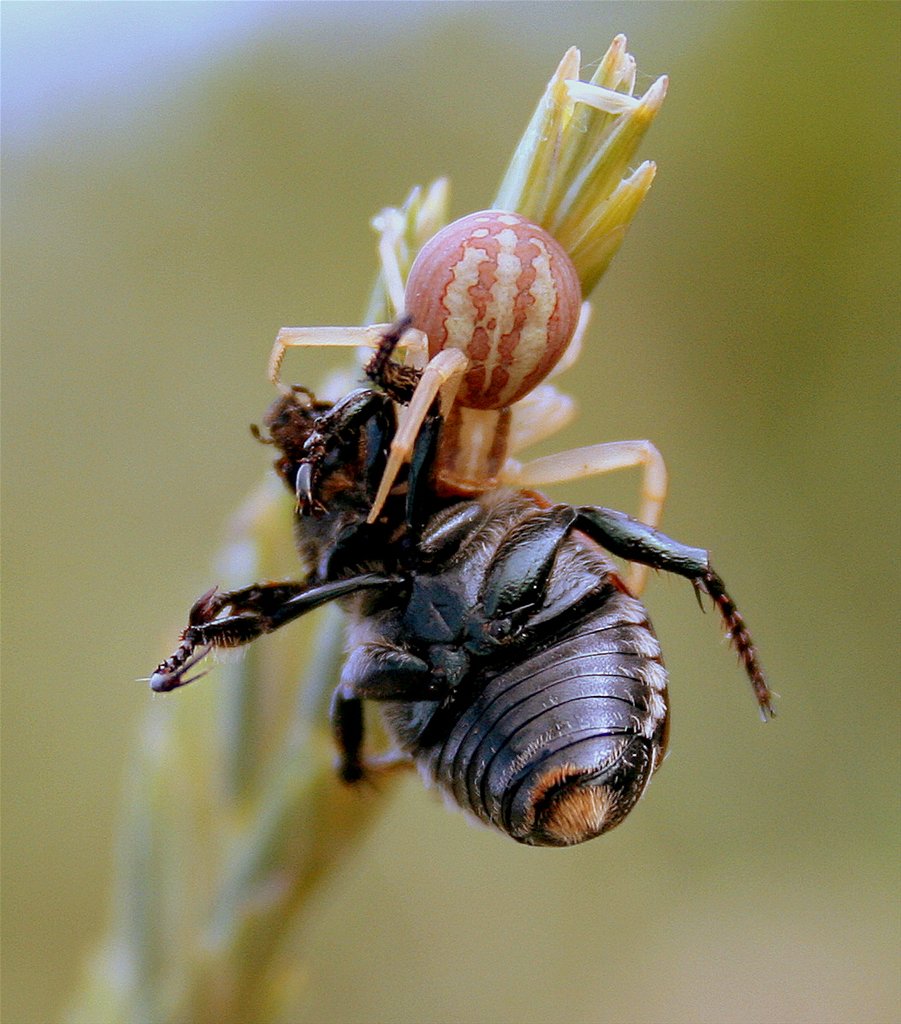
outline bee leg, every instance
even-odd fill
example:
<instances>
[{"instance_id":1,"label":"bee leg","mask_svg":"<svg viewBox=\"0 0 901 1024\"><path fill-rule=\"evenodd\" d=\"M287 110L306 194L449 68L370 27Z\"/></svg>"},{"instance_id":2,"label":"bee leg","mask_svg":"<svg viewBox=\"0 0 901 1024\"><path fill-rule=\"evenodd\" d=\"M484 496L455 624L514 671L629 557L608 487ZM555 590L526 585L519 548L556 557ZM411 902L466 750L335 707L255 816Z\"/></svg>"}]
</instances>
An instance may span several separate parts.
<instances>
[{"instance_id":1,"label":"bee leg","mask_svg":"<svg viewBox=\"0 0 901 1024\"><path fill-rule=\"evenodd\" d=\"M394 430L395 418L393 405L389 398L380 392L366 389L356 389L318 416L299 456L294 485L300 511L305 514L313 513L323 508L319 495L319 480L322 464L331 455L340 451L343 439L360 434L366 439L363 475L371 490L375 490L384 470L385 460L384 452L387 448Z\"/></svg>"},{"instance_id":2,"label":"bee leg","mask_svg":"<svg viewBox=\"0 0 901 1024\"><path fill-rule=\"evenodd\" d=\"M332 699L330 715L333 736L340 756L339 773L342 780L348 783L359 782L365 774L361 756L361 751L364 734L364 727L362 701L353 695L350 689L342 685L337 688Z\"/></svg>"},{"instance_id":3,"label":"bee leg","mask_svg":"<svg viewBox=\"0 0 901 1024\"><path fill-rule=\"evenodd\" d=\"M431 484L431 472L434 464L440 434L444 421L435 402L430 413L424 421L417 437L411 457L408 479L408 487L406 501L406 521L411 536L416 540L420 537L428 519L434 510L431 506L432 489Z\"/></svg>"},{"instance_id":4,"label":"bee leg","mask_svg":"<svg viewBox=\"0 0 901 1024\"><path fill-rule=\"evenodd\" d=\"M406 768L412 766L412 758L400 751L393 751L364 758L362 754L364 727L362 700L349 694L345 687L339 687L334 694L331 707L331 720L333 736L339 753L338 773L343 782L354 784L377 775L385 775L401 767Z\"/></svg>"},{"instance_id":5,"label":"bee leg","mask_svg":"<svg viewBox=\"0 0 901 1024\"><path fill-rule=\"evenodd\" d=\"M438 701L445 697L450 687L440 672L436 672L426 661L392 644L382 642L366 644L356 649L349 658L343 670L341 684L349 688L354 696L362 699L412 701Z\"/></svg>"},{"instance_id":6,"label":"bee leg","mask_svg":"<svg viewBox=\"0 0 901 1024\"><path fill-rule=\"evenodd\" d=\"M548 580L560 545L576 521L576 511L568 506L558 505L537 513L518 525L508 536L498 550L490 567L482 593L482 606L493 636L497 639L504 630L515 630L521 617L543 601Z\"/></svg>"},{"instance_id":7,"label":"bee leg","mask_svg":"<svg viewBox=\"0 0 901 1024\"><path fill-rule=\"evenodd\" d=\"M220 593L214 589L201 597L191 609L188 626L183 633L180 644L172 656L160 664L148 680L152 690L165 693L187 683L198 677L185 678L186 673L214 648L231 648L244 645L274 630L325 603L364 589L383 588L402 582L401 577L369 573L358 576L314 586L296 583L257 584L237 591ZM230 607L233 614L218 618L220 612Z\"/></svg>"},{"instance_id":8,"label":"bee leg","mask_svg":"<svg viewBox=\"0 0 901 1024\"><path fill-rule=\"evenodd\" d=\"M691 579L699 576L710 568L707 550L684 545L666 536L647 523L633 518L622 512L597 506L581 506L576 509L575 528L585 533L615 555L655 568L685 576Z\"/></svg>"},{"instance_id":9,"label":"bee leg","mask_svg":"<svg viewBox=\"0 0 901 1024\"><path fill-rule=\"evenodd\" d=\"M174 653L159 665L148 681L155 692L165 692L193 681L205 673L187 678L187 674L215 647L234 647L244 641L232 634L223 634L213 629L210 638L204 639L204 629L215 622L222 611L229 608L235 613L245 613L248 618L265 615L304 589L304 583L258 583L232 592L224 592L214 587L201 596L189 611L188 624Z\"/></svg>"},{"instance_id":10,"label":"bee leg","mask_svg":"<svg viewBox=\"0 0 901 1024\"><path fill-rule=\"evenodd\" d=\"M219 611L229 607L232 614L244 613L261 615L270 614L291 598L307 589L308 585L302 582L290 581L274 583L257 583L234 591L222 592L217 590L213 591L215 612L205 618L204 623L212 622Z\"/></svg>"},{"instance_id":11,"label":"bee leg","mask_svg":"<svg viewBox=\"0 0 901 1024\"><path fill-rule=\"evenodd\" d=\"M426 662L396 646L385 643L370 643L356 649L345 664L341 681L333 697L331 715L333 733L340 757L339 773L346 783L359 781L371 770L381 771L396 764L397 756L393 754L387 758L363 759L362 752L364 729L362 705L363 699L391 701L439 701L447 695L449 686L440 674L433 672Z\"/></svg>"},{"instance_id":12,"label":"bee leg","mask_svg":"<svg viewBox=\"0 0 901 1024\"><path fill-rule=\"evenodd\" d=\"M521 464L509 458L501 474L501 482L512 487L528 489L602 474L620 469L635 467L642 470L641 501L639 511L639 519L655 528L660 524L667 490L667 470L660 452L648 440L635 440L602 443L558 453ZM639 596L647 580L647 569L640 563L631 567L627 583L631 591Z\"/></svg>"},{"instance_id":13,"label":"bee leg","mask_svg":"<svg viewBox=\"0 0 901 1024\"><path fill-rule=\"evenodd\" d=\"M750 633L741 614L727 592L722 578L713 570L707 550L681 544L649 526L618 511L592 506L582 506L577 509L576 527L612 553L623 558L688 578L697 590L711 597L724 622L730 642L737 652L749 678L763 718L774 717L773 694L768 685Z\"/></svg>"}]
</instances>

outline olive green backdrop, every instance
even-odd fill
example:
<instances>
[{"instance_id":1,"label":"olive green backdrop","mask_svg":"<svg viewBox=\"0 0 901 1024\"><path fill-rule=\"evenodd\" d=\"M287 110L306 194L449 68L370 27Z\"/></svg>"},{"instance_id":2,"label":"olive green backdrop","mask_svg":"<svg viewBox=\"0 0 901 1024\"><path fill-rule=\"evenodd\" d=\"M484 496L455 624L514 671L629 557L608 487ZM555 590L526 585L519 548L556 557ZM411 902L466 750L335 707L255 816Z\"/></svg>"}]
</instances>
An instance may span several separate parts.
<instances>
[{"instance_id":1,"label":"olive green backdrop","mask_svg":"<svg viewBox=\"0 0 901 1024\"><path fill-rule=\"evenodd\" d=\"M641 91L659 72L671 74L671 93L641 155L658 160L659 180L596 300L597 317L580 366L561 382L583 405L580 421L543 450L618 438L651 437L665 454L673 479L666 531L709 548L749 619L780 700L778 721L762 726L735 660L682 581L654 580L646 595L671 669L672 752L645 799L621 830L572 851L528 850L474 827L408 779L361 850L321 890L299 940L309 969L305 1024L324 1022L887 1022L899 1017L897 591L898 432L894 388L898 265L898 5L443 4L191 6L195 39L177 53L142 42L146 23L188 16L185 5L3 5L4 65L94 76L91 90L63 89L45 102L40 119L5 132L3 193L4 657L4 1022L56 1021L105 914L124 761L151 694L138 682L168 650L190 601L207 586L223 519L264 473L268 457L246 431L271 399L264 364L279 325L358 322L375 267L368 217L418 183L449 173L457 216L486 205L540 91L566 46L578 44L588 64L623 30L639 63ZM636 480L627 475L556 488L558 497L634 508ZM329 363L316 352L292 358L293 374L315 384ZM120 39L132 40L138 60L113 60ZM5 118L11 115L18 78L5 84Z\"/></svg>"}]
</instances>

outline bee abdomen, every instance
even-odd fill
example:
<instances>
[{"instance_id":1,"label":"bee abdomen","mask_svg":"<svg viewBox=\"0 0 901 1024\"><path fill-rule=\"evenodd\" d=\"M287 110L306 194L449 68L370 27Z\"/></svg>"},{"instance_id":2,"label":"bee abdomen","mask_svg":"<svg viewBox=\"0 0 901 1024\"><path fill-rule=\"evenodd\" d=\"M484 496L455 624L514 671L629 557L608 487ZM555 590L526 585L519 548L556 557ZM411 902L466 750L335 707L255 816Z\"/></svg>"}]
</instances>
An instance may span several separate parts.
<instances>
[{"instance_id":1,"label":"bee abdomen","mask_svg":"<svg viewBox=\"0 0 901 1024\"><path fill-rule=\"evenodd\" d=\"M594 837L618 824L639 798L662 756L667 713L666 678L658 644L640 603L619 592L553 643L494 675L462 713L439 748L420 758L439 787L464 808L521 842L533 845L571 845Z\"/></svg>"}]
</instances>

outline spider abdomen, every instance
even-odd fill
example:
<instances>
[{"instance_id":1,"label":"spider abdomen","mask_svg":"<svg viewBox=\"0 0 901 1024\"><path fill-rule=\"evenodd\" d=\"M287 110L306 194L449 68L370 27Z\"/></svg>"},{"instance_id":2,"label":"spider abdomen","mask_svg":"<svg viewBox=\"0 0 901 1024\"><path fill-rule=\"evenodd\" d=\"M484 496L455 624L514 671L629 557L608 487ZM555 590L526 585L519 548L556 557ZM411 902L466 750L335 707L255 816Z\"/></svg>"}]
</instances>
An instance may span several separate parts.
<instances>
[{"instance_id":1,"label":"spider abdomen","mask_svg":"<svg viewBox=\"0 0 901 1024\"><path fill-rule=\"evenodd\" d=\"M515 403L545 378L564 352L577 326L582 298L579 277L567 253L547 231L518 214L502 211L483 211L466 216L442 229L423 247L412 266L406 285L405 306L414 326L428 335L430 357L445 348L460 348L470 361L456 398L461 406L479 409L502 409Z\"/></svg>"}]
</instances>

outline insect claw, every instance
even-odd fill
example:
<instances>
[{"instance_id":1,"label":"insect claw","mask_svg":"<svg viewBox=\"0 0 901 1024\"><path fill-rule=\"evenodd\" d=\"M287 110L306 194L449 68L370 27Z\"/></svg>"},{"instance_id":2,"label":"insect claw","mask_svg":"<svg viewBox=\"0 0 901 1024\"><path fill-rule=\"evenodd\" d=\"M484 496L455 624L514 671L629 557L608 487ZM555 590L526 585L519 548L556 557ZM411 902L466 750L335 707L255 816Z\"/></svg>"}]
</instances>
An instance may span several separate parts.
<instances>
[{"instance_id":1,"label":"insect claw","mask_svg":"<svg viewBox=\"0 0 901 1024\"><path fill-rule=\"evenodd\" d=\"M295 490L298 500L304 499L310 500L312 496L312 466L310 462L302 462L298 469L295 485Z\"/></svg>"},{"instance_id":2,"label":"insect claw","mask_svg":"<svg viewBox=\"0 0 901 1024\"><path fill-rule=\"evenodd\" d=\"M275 441L270 437L265 436L262 432L260 427L255 423L250 423L249 428L251 434L255 440L262 444L269 445L274 445Z\"/></svg>"},{"instance_id":3,"label":"insect claw","mask_svg":"<svg viewBox=\"0 0 901 1024\"><path fill-rule=\"evenodd\" d=\"M209 673L209 668L187 679L180 680L179 685L186 685L202 678Z\"/></svg>"},{"instance_id":4,"label":"insect claw","mask_svg":"<svg viewBox=\"0 0 901 1024\"><path fill-rule=\"evenodd\" d=\"M207 673L202 673L189 679L183 679L184 675L208 655L213 648L213 644L206 644L192 653L184 662L176 667L167 668L173 661L177 662L184 655L184 651L180 650L169 660L162 663L147 681L154 692L167 692L192 682Z\"/></svg>"},{"instance_id":5,"label":"insect claw","mask_svg":"<svg viewBox=\"0 0 901 1024\"><path fill-rule=\"evenodd\" d=\"M706 609L704 606L702 598L702 594L707 593L700 580L693 579L690 581L693 588L698 605L702 613L706 614Z\"/></svg>"},{"instance_id":6,"label":"insect claw","mask_svg":"<svg viewBox=\"0 0 901 1024\"><path fill-rule=\"evenodd\" d=\"M315 513L321 509L320 503L316 502L313 496L313 465L309 462L302 462L298 469L295 482L295 512L302 514Z\"/></svg>"},{"instance_id":7,"label":"insect claw","mask_svg":"<svg viewBox=\"0 0 901 1024\"><path fill-rule=\"evenodd\" d=\"M382 782L400 771L410 769L414 764L413 757L397 749L392 749L381 753L355 759L348 761L340 757L335 760L335 770L341 780L350 787L359 785L374 791L378 791Z\"/></svg>"}]
</instances>

